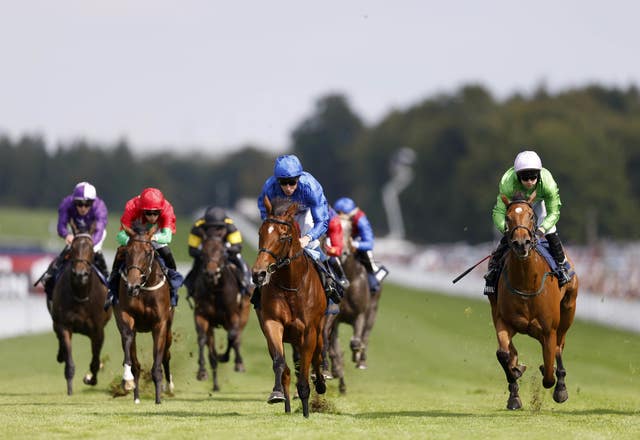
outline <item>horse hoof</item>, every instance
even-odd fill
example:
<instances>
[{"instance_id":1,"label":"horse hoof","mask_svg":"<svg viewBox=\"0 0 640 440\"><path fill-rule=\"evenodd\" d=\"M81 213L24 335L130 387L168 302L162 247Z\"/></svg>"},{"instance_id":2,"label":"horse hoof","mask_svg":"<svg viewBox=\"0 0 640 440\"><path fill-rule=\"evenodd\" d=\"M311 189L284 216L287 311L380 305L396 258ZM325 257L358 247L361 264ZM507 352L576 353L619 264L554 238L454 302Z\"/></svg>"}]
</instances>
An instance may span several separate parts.
<instances>
[{"instance_id":1,"label":"horse hoof","mask_svg":"<svg viewBox=\"0 0 640 440\"><path fill-rule=\"evenodd\" d=\"M561 403L565 402L568 398L568 393L565 387L560 388L560 390L557 386L554 391L553 396L554 401L558 403Z\"/></svg>"},{"instance_id":2,"label":"horse hoof","mask_svg":"<svg viewBox=\"0 0 640 440\"><path fill-rule=\"evenodd\" d=\"M202 381L207 380L208 378L208 374L206 370L199 370L197 374L197 380Z\"/></svg>"},{"instance_id":3,"label":"horse hoof","mask_svg":"<svg viewBox=\"0 0 640 440\"><path fill-rule=\"evenodd\" d=\"M135 382L132 380L123 380L123 389L126 391L131 391L135 389Z\"/></svg>"},{"instance_id":4,"label":"horse hoof","mask_svg":"<svg viewBox=\"0 0 640 440\"><path fill-rule=\"evenodd\" d=\"M324 381L319 381L315 383L315 389L318 394L324 394L326 391L326 385Z\"/></svg>"},{"instance_id":5,"label":"horse hoof","mask_svg":"<svg viewBox=\"0 0 640 440\"><path fill-rule=\"evenodd\" d=\"M360 363L356 365L356 368L359 369L364 370L368 368L366 364L364 363Z\"/></svg>"},{"instance_id":6,"label":"horse hoof","mask_svg":"<svg viewBox=\"0 0 640 440\"><path fill-rule=\"evenodd\" d=\"M522 408L522 404L520 399L521 398L518 397L514 398L510 398L508 401L507 405L507 409L512 410L517 410Z\"/></svg>"},{"instance_id":7,"label":"horse hoof","mask_svg":"<svg viewBox=\"0 0 640 440\"><path fill-rule=\"evenodd\" d=\"M83 379L83 383L87 385L93 386L97 385L97 378L90 373L87 373Z\"/></svg>"},{"instance_id":8,"label":"horse hoof","mask_svg":"<svg viewBox=\"0 0 640 440\"><path fill-rule=\"evenodd\" d=\"M140 399L138 398L134 400L134 404L140 404Z\"/></svg>"},{"instance_id":9,"label":"horse hoof","mask_svg":"<svg viewBox=\"0 0 640 440\"><path fill-rule=\"evenodd\" d=\"M227 363L229 361L230 357L227 355L220 355L222 356L218 356L217 361L223 363Z\"/></svg>"},{"instance_id":10,"label":"horse hoof","mask_svg":"<svg viewBox=\"0 0 640 440\"><path fill-rule=\"evenodd\" d=\"M244 372L246 371L244 365L242 364L236 364L234 370L236 372Z\"/></svg>"},{"instance_id":11,"label":"horse hoof","mask_svg":"<svg viewBox=\"0 0 640 440\"><path fill-rule=\"evenodd\" d=\"M283 392L277 391L273 391L269 397L267 401L268 404L274 404L283 402L286 400Z\"/></svg>"}]
</instances>

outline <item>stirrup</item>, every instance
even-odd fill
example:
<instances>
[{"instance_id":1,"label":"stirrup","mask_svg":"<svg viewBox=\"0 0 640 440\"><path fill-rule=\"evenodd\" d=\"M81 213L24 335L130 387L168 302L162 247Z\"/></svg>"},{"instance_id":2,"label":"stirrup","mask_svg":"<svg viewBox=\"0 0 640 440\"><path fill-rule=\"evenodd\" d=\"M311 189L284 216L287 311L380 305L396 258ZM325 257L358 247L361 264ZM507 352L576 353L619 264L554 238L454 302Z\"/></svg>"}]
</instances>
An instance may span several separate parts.
<instances>
[{"instance_id":1,"label":"stirrup","mask_svg":"<svg viewBox=\"0 0 640 440\"><path fill-rule=\"evenodd\" d=\"M385 266L380 266L379 270L375 273L375 277L380 283L386 278L389 273Z\"/></svg>"}]
</instances>

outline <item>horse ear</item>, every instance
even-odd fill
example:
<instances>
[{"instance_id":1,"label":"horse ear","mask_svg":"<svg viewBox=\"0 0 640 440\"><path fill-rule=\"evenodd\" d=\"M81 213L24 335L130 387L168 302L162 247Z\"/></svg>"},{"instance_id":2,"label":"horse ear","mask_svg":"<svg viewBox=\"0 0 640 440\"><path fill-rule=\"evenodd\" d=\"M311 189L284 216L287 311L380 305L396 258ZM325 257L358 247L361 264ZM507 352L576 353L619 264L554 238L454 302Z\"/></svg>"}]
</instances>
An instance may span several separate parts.
<instances>
[{"instance_id":1,"label":"horse ear","mask_svg":"<svg viewBox=\"0 0 640 440\"><path fill-rule=\"evenodd\" d=\"M286 209L285 215L289 217L292 217L296 214L298 210L298 203L294 202Z\"/></svg>"},{"instance_id":2,"label":"horse ear","mask_svg":"<svg viewBox=\"0 0 640 440\"><path fill-rule=\"evenodd\" d=\"M136 235L134 230L131 228L123 224L121 224L122 229L124 230L129 237L133 237Z\"/></svg>"},{"instance_id":3,"label":"horse ear","mask_svg":"<svg viewBox=\"0 0 640 440\"><path fill-rule=\"evenodd\" d=\"M152 236L153 236L158 229L158 225L156 224L155 224L147 231L146 235L150 240Z\"/></svg>"},{"instance_id":4,"label":"horse ear","mask_svg":"<svg viewBox=\"0 0 640 440\"><path fill-rule=\"evenodd\" d=\"M501 199L505 205L509 205L510 202L508 198L503 194L500 195Z\"/></svg>"},{"instance_id":5,"label":"horse ear","mask_svg":"<svg viewBox=\"0 0 640 440\"><path fill-rule=\"evenodd\" d=\"M268 196L265 195L263 199L263 202L266 209L267 215L271 215L272 213L272 206Z\"/></svg>"},{"instance_id":6,"label":"horse ear","mask_svg":"<svg viewBox=\"0 0 640 440\"><path fill-rule=\"evenodd\" d=\"M537 195L537 190L534 190L534 191L528 199L528 203L532 204L535 199Z\"/></svg>"}]
</instances>

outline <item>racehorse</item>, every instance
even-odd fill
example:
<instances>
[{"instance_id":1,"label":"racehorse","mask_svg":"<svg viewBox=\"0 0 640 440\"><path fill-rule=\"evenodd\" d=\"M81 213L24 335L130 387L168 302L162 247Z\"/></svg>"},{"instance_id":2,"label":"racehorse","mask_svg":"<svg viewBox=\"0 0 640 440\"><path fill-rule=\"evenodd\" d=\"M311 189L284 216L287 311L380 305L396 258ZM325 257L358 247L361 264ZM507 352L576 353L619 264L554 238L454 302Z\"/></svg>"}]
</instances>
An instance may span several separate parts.
<instances>
[{"instance_id":1,"label":"racehorse","mask_svg":"<svg viewBox=\"0 0 640 440\"><path fill-rule=\"evenodd\" d=\"M569 283L560 288L546 260L536 249L537 239L535 234L537 217L533 209L532 203L536 196L536 191L528 199L517 193L512 201L502 194L501 199L507 207L506 217L509 248L498 285L497 295L489 295L493 319L498 342L497 358L505 373L510 393L507 404L507 409L518 409L522 407L517 382L527 367L518 363L518 352L511 339L517 333L526 334L538 340L542 347L544 365L539 366L543 376L543 386L548 389L554 386L553 399L559 403L566 401L568 397L565 381L566 372L562 359L566 334L574 319L578 289L578 279L575 274ZM554 359L556 368L554 377Z\"/></svg>"},{"instance_id":2,"label":"racehorse","mask_svg":"<svg viewBox=\"0 0 640 440\"><path fill-rule=\"evenodd\" d=\"M194 295L195 302L194 313L195 326L198 337L199 355L198 361L199 367L197 375L197 380L206 380L208 376L204 359L204 346L208 347L209 361L213 374L213 392L220 389L217 377L217 362L229 362L231 348L235 354L235 371L244 373L245 369L240 353L241 335L248 321L250 308L249 297L240 293L240 284L232 268L225 255L225 240L215 228L207 228L203 242L200 260L202 265L194 281L195 290ZM214 327L222 326L227 332L227 350L222 356L218 356L215 348Z\"/></svg>"},{"instance_id":3,"label":"racehorse","mask_svg":"<svg viewBox=\"0 0 640 440\"><path fill-rule=\"evenodd\" d=\"M61 275L54 287L52 295L52 313L53 327L59 342L57 361L65 364L65 375L68 395L72 395L72 382L75 372L75 366L72 356L72 346L71 339L74 332L86 335L91 341L92 357L90 365L90 371L83 378L84 383L92 386L97 384L97 375L100 368L100 354L104 340L104 328L111 317L112 311L104 311L103 306L107 292L107 287L98 274L98 269L93 265L94 253L92 235L95 229L95 222L88 232L81 232L72 220L71 225L74 236L68 255L68 262Z\"/></svg>"},{"instance_id":4,"label":"racehorse","mask_svg":"<svg viewBox=\"0 0 640 440\"><path fill-rule=\"evenodd\" d=\"M340 259L346 276L350 283L340 304L340 310L338 314L328 315L325 327L325 339L331 359L332 368L331 376L339 378L339 389L341 393L346 393L346 385L344 379L344 364L343 355L340 345L338 328L341 322L353 326L353 334L350 341L350 346L352 354L352 361L356 364L356 368L367 368L363 358L366 347L365 331L371 332L371 327L367 327L372 297L365 267L356 258L353 250L350 245L352 225L350 219L340 217L343 234L343 251ZM368 332L366 337L368 341Z\"/></svg>"},{"instance_id":5,"label":"racehorse","mask_svg":"<svg viewBox=\"0 0 640 440\"><path fill-rule=\"evenodd\" d=\"M256 261L252 268L253 281L261 293L261 305L255 309L272 358L275 377L275 385L267 401L269 404L284 402L285 412L291 413L289 388L291 375L285 359L284 343L290 343L299 361L296 365L297 391L302 404L303 416L309 418L310 368L312 363L315 376L314 382L316 393L323 394L326 390L325 379L321 372L323 341L323 330L327 300L320 278L311 258L305 254L300 245L300 229L294 218L299 206L284 199L276 199L273 206L267 196L264 200L267 216L259 230L259 248Z\"/></svg>"},{"instance_id":6,"label":"racehorse","mask_svg":"<svg viewBox=\"0 0 640 440\"><path fill-rule=\"evenodd\" d=\"M171 328L175 310L170 305L169 283L161 265L157 259L155 250L152 244L152 237L157 229L156 225L146 232L141 225L136 224L133 229L123 225L124 230L130 238L124 250L125 267L120 280L118 301L114 306L116 321L121 336L124 358L123 388L127 391L134 390L134 402L139 404L139 380L141 370L136 351L136 332L151 332L153 340L153 363L151 374L155 387L155 403L161 403L162 374L163 368L169 391L173 392L174 386L170 370L170 348L172 341Z\"/></svg>"}]
</instances>

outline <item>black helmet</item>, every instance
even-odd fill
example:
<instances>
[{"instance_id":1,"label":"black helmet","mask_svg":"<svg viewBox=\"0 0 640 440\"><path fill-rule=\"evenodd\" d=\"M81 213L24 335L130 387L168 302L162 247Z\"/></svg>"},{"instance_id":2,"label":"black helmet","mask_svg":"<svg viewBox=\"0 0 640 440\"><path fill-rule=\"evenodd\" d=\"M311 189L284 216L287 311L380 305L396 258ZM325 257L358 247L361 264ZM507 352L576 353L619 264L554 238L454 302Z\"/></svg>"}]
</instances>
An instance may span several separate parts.
<instances>
[{"instance_id":1,"label":"black helmet","mask_svg":"<svg viewBox=\"0 0 640 440\"><path fill-rule=\"evenodd\" d=\"M225 220L227 216L225 210L222 208L213 206L206 209L204 216L205 224L210 225L216 225L218 226L225 225Z\"/></svg>"}]
</instances>

